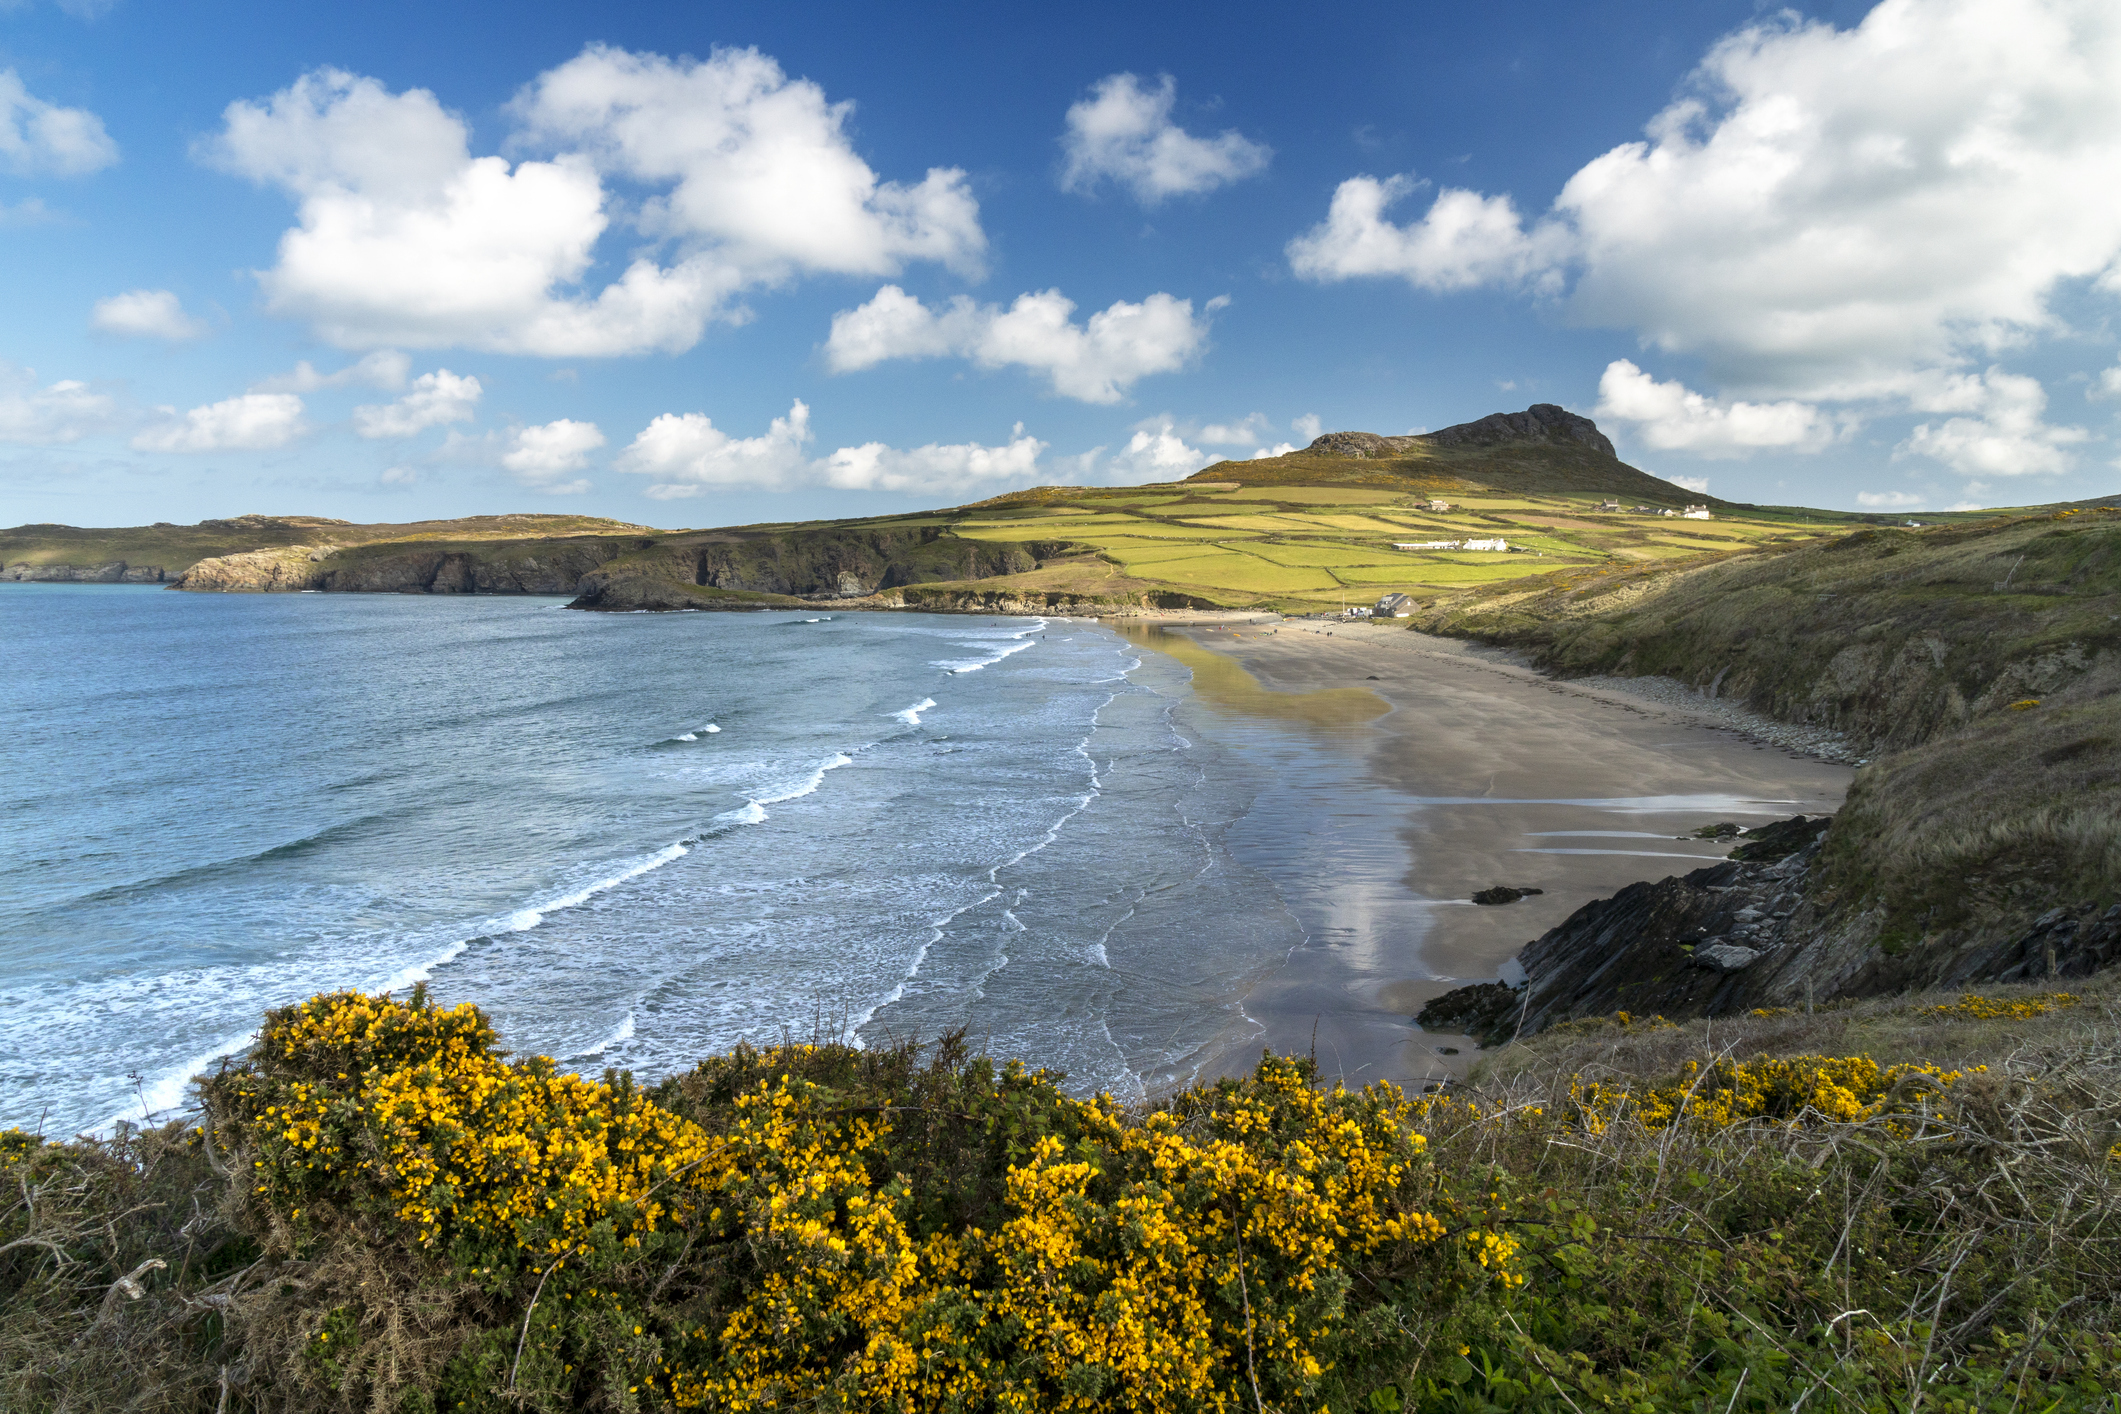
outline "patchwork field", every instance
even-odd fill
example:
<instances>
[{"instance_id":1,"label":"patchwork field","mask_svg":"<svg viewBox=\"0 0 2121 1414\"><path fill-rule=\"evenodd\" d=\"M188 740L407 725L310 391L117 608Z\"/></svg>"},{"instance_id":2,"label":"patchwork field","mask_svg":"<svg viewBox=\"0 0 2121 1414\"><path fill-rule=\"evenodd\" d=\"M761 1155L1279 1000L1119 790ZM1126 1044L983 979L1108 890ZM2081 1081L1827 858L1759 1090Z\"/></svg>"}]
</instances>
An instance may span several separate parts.
<instances>
[{"instance_id":1,"label":"patchwork field","mask_svg":"<svg viewBox=\"0 0 2121 1414\"><path fill-rule=\"evenodd\" d=\"M1154 580L1210 602L1301 613L1371 602L1390 591L1421 598L1568 569L1646 562L1669 564L1800 542L1843 531L1852 517L1715 504L1712 522L1595 509L1607 497L1674 510L1702 498L1674 485L1663 495L1645 494L1642 474L1608 461L1581 480L1606 476L1613 490L1507 494L1493 487L1395 475L1392 464L1298 455L1215 467L1196 480L1154 490L1043 487L965 509L952 519L951 534L970 541L1019 542L1067 539L1135 578ZM1472 538L1507 540L1508 553L1394 549L1397 544ZM1324 484L1294 484L1305 473ZM1436 498L1448 502L1447 512L1430 508Z\"/></svg>"}]
</instances>

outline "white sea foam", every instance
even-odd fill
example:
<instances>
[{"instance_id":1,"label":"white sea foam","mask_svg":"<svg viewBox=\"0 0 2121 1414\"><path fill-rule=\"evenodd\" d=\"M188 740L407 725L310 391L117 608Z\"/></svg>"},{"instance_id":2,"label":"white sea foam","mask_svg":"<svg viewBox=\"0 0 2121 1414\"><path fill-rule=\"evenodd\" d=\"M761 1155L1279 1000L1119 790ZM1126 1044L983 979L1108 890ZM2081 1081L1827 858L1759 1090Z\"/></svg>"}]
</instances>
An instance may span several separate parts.
<instances>
[{"instance_id":1,"label":"white sea foam","mask_svg":"<svg viewBox=\"0 0 2121 1414\"><path fill-rule=\"evenodd\" d=\"M173 1067L148 1080L141 1089L143 1115L131 1107L111 1116L92 1132L101 1135L108 1135L121 1120L161 1122L188 1108L186 1093L193 1077L209 1071L224 1058L239 1055L256 1041L259 1032L253 1030L223 1039L218 1045L179 1066Z\"/></svg>"},{"instance_id":2,"label":"white sea foam","mask_svg":"<svg viewBox=\"0 0 2121 1414\"><path fill-rule=\"evenodd\" d=\"M687 732L676 737L675 740L682 742L694 742L698 740L697 734Z\"/></svg>"},{"instance_id":3,"label":"white sea foam","mask_svg":"<svg viewBox=\"0 0 2121 1414\"><path fill-rule=\"evenodd\" d=\"M702 730L706 733L711 734L720 733L723 729L715 724L709 723Z\"/></svg>"},{"instance_id":4,"label":"white sea foam","mask_svg":"<svg viewBox=\"0 0 2121 1414\"><path fill-rule=\"evenodd\" d=\"M508 915L501 927L507 931L527 931L538 926L548 914L577 906L594 896L662 866L689 853L688 846L682 842L672 844L615 874L552 899L515 911ZM455 949L461 952L463 945L457 944Z\"/></svg>"},{"instance_id":5,"label":"white sea foam","mask_svg":"<svg viewBox=\"0 0 2121 1414\"><path fill-rule=\"evenodd\" d=\"M934 698L930 697L919 703L890 715L910 726L921 725L923 713L938 706Z\"/></svg>"},{"instance_id":6,"label":"white sea foam","mask_svg":"<svg viewBox=\"0 0 2121 1414\"><path fill-rule=\"evenodd\" d=\"M966 636L973 649L989 652L987 657L941 660L934 660L931 665L953 674L968 674L977 671L1037 645L1036 635L1048 626L1048 620L1039 617L1028 627L1013 634L1002 634L997 630L989 630Z\"/></svg>"},{"instance_id":7,"label":"white sea foam","mask_svg":"<svg viewBox=\"0 0 2121 1414\"><path fill-rule=\"evenodd\" d=\"M764 807L809 795L819 788L828 772L853 762L853 757L845 752L835 752L833 756L818 765L804 777L767 786L758 794L750 797L744 806L735 810L723 812L714 817L718 821L747 824L760 823L769 817Z\"/></svg>"},{"instance_id":8,"label":"white sea foam","mask_svg":"<svg viewBox=\"0 0 2121 1414\"><path fill-rule=\"evenodd\" d=\"M440 952L423 963L411 965L392 974L381 983L377 990L391 992L402 990L431 979L433 970L446 964L465 951L469 945L468 940L457 940L444 947Z\"/></svg>"},{"instance_id":9,"label":"white sea foam","mask_svg":"<svg viewBox=\"0 0 2121 1414\"><path fill-rule=\"evenodd\" d=\"M602 1055L609 1047L623 1044L635 1036L635 1015L630 1009L626 1016L612 1034L580 1054L583 1058Z\"/></svg>"},{"instance_id":10,"label":"white sea foam","mask_svg":"<svg viewBox=\"0 0 2121 1414\"><path fill-rule=\"evenodd\" d=\"M850 1017L843 1037L847 1043L861 1046L860 1030L880 1012L903 999L907 983L918 977L932 947L944 937L949 924L965 913L985 905L1005 892L998 879L999 873L1052 844L1069 822L1102 794L1095 761L1086 748L1092 737L1086 735L1074 749L1085 761L1090 777L1090 789L1076 800L1075 805L1059 817L1037 841L989 867L986 873L992 887L984 894L930 923L931 935L918 946L901 980L859 1015ZM1112 692L1091 715L1091 730L1094 735L1100 713L1119 696ZM990 977L1009 961L1005 956L984 975ZM1011 922L1024 926L1008 913Z\"/></svg>"}]
</instances>

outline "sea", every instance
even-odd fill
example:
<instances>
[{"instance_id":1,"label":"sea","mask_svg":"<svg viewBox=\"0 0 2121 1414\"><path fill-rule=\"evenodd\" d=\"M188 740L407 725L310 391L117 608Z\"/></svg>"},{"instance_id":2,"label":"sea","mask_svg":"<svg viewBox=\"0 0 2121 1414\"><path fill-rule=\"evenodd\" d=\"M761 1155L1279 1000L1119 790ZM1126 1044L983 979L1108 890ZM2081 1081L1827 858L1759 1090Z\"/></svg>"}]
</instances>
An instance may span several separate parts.
<instances>
[{"instance_id":1,"label":"sea","mask_svg":"<svg viewBox=\"0 0 2121 1414\"><path fill-rule=\"evenodd\" d=\"M410 991L485 1007L507 1047L593 1074L614 1066L652 1080L740 1042L840 1039L873 1046L963 1029L990 1053L1066 1072L1068 1090L1139 1099L1223 1070L1257 1046L1244 996L1310 937L1377 927L1407 862L1388 824L1403 808L1364 771L1371 708L1243 711L1196 691L1195 670L1145 632L1120 633L1089 620L807 611L606 615L535 597L181 594L143 586L5 584L0 601L0 1123L58 1135L183 1114L191 1078L243 1052L266 1010L334 989Z\"/></svg>"}]
</instances>

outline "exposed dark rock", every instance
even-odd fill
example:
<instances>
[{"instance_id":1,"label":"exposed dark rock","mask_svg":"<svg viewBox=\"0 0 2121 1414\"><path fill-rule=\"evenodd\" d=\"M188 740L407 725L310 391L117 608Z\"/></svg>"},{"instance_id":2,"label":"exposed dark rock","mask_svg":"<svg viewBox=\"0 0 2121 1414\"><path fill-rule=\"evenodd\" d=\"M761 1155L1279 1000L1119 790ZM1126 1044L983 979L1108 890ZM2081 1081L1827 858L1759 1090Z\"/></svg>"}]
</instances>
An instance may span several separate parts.
<instances>
[{"instance_id":1,"label":"exposed dark rock","mask_svg":"<svg viewBox=\"0 0 2121 1414\"><path fill-rule=\"evenodd\" d=\"M1489 982L1455 990L1431 1002L1417 1020L1427 1028L1462 1030L1491 1045L1575 1019L1624 1011L1680 1019L1894 992L1913 987L2078 978L2121 963L2121 906L2088 901L2042 914L2028 931L1972 946L1920 948L1888 953L1870 933L1840 931L1804 890L1824 842L1825 817L1797 817L1750 833L1763 842L1803 839L1794 851L1771 861L1734 859L1680 876L1639 883L1587 904L1522 951L1517 958L1527 980L1520 990Z\"/></svg>"},{"instance_id":2,"label":"exposed dark rock","mask_svg":"<svg viewBox=\"0 0 2121 1414\"><path fill-rule=\"evenodd\" d=\"M1498 885L1478 891L1472 895L1472 900L1475 904L1492 906L1512 903L1524 897L1542 894L1543 890L1536 888L1516 888L1508 886Z\"/></svg>"},{"instance_id":3,"label":"exposed dark rock","mask_svg":"<svg viewBox=\"0 0 2121 1414\"><path fill-rule=\"evenodd\" d=\"M1719 973L1733 973L1742 971L1760 958L1761 950L1725 943L1713 943L1694 947L1690 962L1695 966Z\"/></svg>"},{"instance_id":4,"label":"exposed dark rock","mask_svg":"<svg viewBox=\"0 0 2121 1414\"><path fill-rule=\"evenodd\" d=\"M1460 424L1422 435L1419 439L1440 446L1467 445L1489 445L1526 441L1579 442L1608 457L1616 457L1615 449L1593 421L1552 404L1535 404L1522 413L1497 413L1467 424Z\"/></svg>"},{"instance_id":5,"label":"exposed dark rock","mask_svg":"<svg viewBox=\"0 0 2121 1414\"><path fill-rule=\"evenodd\" d=\"M1731 859L1748 862L1767 862L1785 858L1809 847L1821 837L1831 820L1828 816L1808 817L1802 815L1744 832L1742 843L1730 855Z\"/></svg>"},{"instance_id":6,"label":"exposed dark rock","mask_svg":"<svg viewBox=\"0 0 2121 1414\"><path fill-rule=\"evenodd\" d=\"M1702 827L1692 832L1690 836L1682 836L1678 838L1722 839L1735 837L1745 832L1744 827L1732 822L1723 822Z\"/></svg>"},{"instance_id":7,"label":"exposed dark rock","mask_svg":"<svg viewBox=\"0 0 2121 1414\"><path fill-rule=\"evenodd\" d=\"M130 564L121 560L96 565L40 564L20 562L0 568L0 580L23 582L95 583L161 583L170 578L160 566Z\"/></svg>"},{"instance_id":8,"label":"exposed dark rock","mask_svg":"<svg viewBox=\"0 0 2121 1414\"><path fill-rule=\"evenodd\" d=\"M1430 1001L1415 1018L1418 1025L1430 1031L1471 1035L1484 1046L1509 1039L1521 1008L1522 994L1498 982L1477 984L1456 989Z\"/></svg>"},{"instance_id":9,"label":"exposed dark rock","mask_svg":"<svg viewBox=\"0 0 2121 1414\"><path fill-rule=\"evenodd\" d=\"M1616 449L1592 421L1552 404L1536 404L1521 413L1497 413L1469 423L1454 425L1432 433L1395 436L1349 431L1321 434L1305 449L1310 453L1359 458L1388 458L1402 455L1422 444L1441 446L1489 446L1523 442L1579 443L1607 457L1617 458Z\"/></svg>"}]
</instances>

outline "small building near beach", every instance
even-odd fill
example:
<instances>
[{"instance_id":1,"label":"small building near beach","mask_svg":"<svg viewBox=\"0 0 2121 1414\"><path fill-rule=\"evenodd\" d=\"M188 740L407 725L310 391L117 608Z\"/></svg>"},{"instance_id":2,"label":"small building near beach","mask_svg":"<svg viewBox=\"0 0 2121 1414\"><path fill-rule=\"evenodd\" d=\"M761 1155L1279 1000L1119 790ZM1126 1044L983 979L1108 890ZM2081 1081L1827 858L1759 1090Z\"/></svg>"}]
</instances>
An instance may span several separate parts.
<instances>
[{"instance_id":1,"label":"small building near beach","mask_svg":"<svg viewBox=\"0 0 2121 1414\"><path fill-rule=\"evenodd\" d=\"M1405 593L1388 593L1379 599L1373 610L1374 616L1398 618L1411 616L1416 606L1414 600Z\"/></svg>"}]
</instances>

